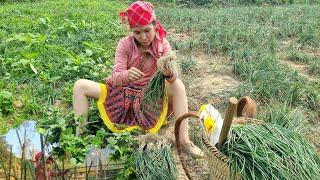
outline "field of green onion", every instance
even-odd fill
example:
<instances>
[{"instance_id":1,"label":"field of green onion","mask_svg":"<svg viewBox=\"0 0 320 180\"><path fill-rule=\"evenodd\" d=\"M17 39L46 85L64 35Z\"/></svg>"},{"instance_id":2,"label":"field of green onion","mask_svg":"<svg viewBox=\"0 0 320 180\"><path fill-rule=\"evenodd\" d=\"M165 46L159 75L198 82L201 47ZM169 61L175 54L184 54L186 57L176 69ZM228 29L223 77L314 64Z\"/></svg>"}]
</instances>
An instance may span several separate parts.
<instances>
[{"instance_id":1,"label":"field of green onion","mask_svg":"<svg viewBox=\"0 0 320 180\"><path fill-rule=\"evenodd\" d=\"M201 52L210 55L223 56L232 61L233 72L242 84L227 92L227 97L232 96L239 98L245 95L249 95L259 102L258 119L274 123L293 130L306 137L311 144L320 152L320 17L320 5L308 5L266 6L261 7L253 6L216 7L206 8L185 8L175 7L171 4L158 4L156 13L163 24L169 31L187 35L193 38L185 40L178 40L168 37L173 50L177 50L179 55L187 55L191 52ZM114 59L115 48L119 39L127 34L120 21L118 13L126 7L125 3L113 0L83 1L69 0L21 2L2 4L0 8L0 135L4 134L26 120L35 120L39 122L43 131L52 130L58 126L62 127L64 140L69 143L72 150L76 150L76 143L87 145L88 141L79 139L73 140L73 132L67 130L68 124L73 121L72 110L72 90L74 82L78 79L83 78L89 79L99 82L104 82L104 78L110 75ZM191 59L186 59L181 64L182 71L194 68L198 64ZM95 122L100 121L97 109L91 101L90 121ZM95 126L95 132L104 132L102 124ZM296 64L305 67L302 71L292 66ZM106 143L96 139L95 143L99 145ZM227 102L227 98L222 101Z\"/></svg>"},{"instance_id":2,"label":"field of green onion","mask_svg":"<svg viewBox=\"0 0 320 180\"><path fill-rule=\"evenodd\" d=\"M249 95L261 103L259 109L258 117L267 121L276 122L281 124L292 123L298 128L309 131L310 138L316 145L319 151L320 147L319 133L314 129L305 127L309 125L319 127L320 105L320 75L319 71L320 63L320 20L320 5L291 5L289 6L265 7L235 7L200 9L168 8L162 8L157 12L167 28L173 29L177 32L187 34L192 37L186 41L171 42L173 47L182 54L187 54L191 51L198 51L227 57L232 60L234 72L244 83L235 89L229 92L230 96L235 96L239 98L245 95ZM306 65L306 69L303 75L298 69L282 62L298 63ZM186 68L193 68L191 65Z\"/></svg>"}]
</instances>

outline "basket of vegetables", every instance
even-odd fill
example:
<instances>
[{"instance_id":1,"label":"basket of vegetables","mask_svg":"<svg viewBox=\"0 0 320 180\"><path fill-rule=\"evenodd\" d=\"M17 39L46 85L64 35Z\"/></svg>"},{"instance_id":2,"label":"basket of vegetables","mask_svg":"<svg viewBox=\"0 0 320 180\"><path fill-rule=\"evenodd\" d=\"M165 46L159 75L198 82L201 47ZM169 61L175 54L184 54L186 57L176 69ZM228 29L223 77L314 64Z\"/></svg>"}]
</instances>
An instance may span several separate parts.
<instances>
[{"instance_id":1,"label":"basket of vegetables","mask_svg":"<svg viewBox=\"0 0 320 180\"><path fill-rule=\"evenodd\" d=\"M220 117L209 112L207 117L201 114L201 107L199 112L191 112L179 117L175 124L175 129L176 143L180 159L183 167L189 179L194 179L194 175L190 174L190 168L186 160L185 154L183 153L181 145L178 140L179 139L180 127L181 122L187 119L197 119L203 128L203 142L206 148L206 159L209 165L209 179L289 179L319 179L320 175L320 159L314 148L309 144L305 138L289 129L276 124L267 123L250 117L256 113L256 109L253 102L250 98L246 97L239 101L234 98L229 98L229 105L223 123L219 122ZM210 126L210 120L214 119L213 127L217 130L213 132L208 131ZM235 109L238 116L247 116L233 119ZM210 111L210 107L205 110Z\"/></svg>"}]
</instances>

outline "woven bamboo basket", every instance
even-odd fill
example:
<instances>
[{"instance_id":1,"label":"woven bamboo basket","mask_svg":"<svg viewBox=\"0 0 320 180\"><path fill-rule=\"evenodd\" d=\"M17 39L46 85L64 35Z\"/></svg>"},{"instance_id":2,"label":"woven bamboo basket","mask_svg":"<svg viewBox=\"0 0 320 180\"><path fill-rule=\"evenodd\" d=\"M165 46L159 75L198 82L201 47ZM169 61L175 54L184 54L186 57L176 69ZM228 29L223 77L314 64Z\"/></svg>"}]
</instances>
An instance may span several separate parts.
<instances>
[{"instance_id":1,"label":"woven bamboo basket","mask_svg":"<svg viewBox=\"0 0 320 180\"><path fill-rule=\"evenodd\" d=\"M241 98L239 102L234 98L229 98L229 105L227 110L219 140L217 146L220 147L224 144L227 138L229 131L231 125L238 124L249 124L247 123L261 124L263 121L251 118L256 115L256 105L253 100L249 97L245 97ZM219 149L215 146L210 143L205 136L205 133L203 133L202 140L206 147L206 153L208 158L209 172L209 179L216 180L225 180L230 179L231 175L229 170L228 157L221 153ZM180 142L179 143L180 127L181 123L188 118L196 119L199 121L199 125L203 123L199 119L197 112L190 112L185 114L178 118L175 124L175 131L176 143L181 163L186 174L190 180L196 179L190 172L190 168L188 164ZM233 116L236 109L237 111L237 116L241 116L246 115L246 117L237 117L233 122ZM231 176L236 180L241 179L239 174Z\"/></svg>"}]
</instances>

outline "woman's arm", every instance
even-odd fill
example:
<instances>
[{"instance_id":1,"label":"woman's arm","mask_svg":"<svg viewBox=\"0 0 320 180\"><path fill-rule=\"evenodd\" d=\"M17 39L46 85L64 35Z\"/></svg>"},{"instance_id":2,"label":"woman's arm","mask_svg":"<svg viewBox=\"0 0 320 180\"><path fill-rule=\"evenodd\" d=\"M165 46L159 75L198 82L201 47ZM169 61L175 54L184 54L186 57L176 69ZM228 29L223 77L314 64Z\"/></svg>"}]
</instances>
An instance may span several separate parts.
<instances>
[{"instance_id":1,"label":"woman's arm","mask_svg":"<svg viewBox=\"0 0 320 180\"><path fill-rule=\"evenodd\" d=\"M171 48L170 43L165 39L163 39L163 55L166 55L172 51Z\"/></svg>"},{"instance_id":2,"label":"woman's arm","mask_svg":"<svg viewBox=\"0 0 320 180\"><path fill-rule=\"evenodd\" d=\"M176 74L169 69L168 69L163 72L167 81L167 82L172 83L177 79L177 74ZM165 38L163 43L164 50L163 48L164 52L164 53L162 54L167 55L172 52L170 44ZM175 58L174 59L175 61Z\"/></svg>"},{"instance_id":3,"label":"woman's arm","mask_svg":"<svg viewBox=\"0 0 320 180\"><path fill-rule=\"evenodd\" d=\"M129 72L128 68L128 64L129 54L128 56L127 48L128 44L126 44L125 39L121 39L118 44L117 48L116 49L115 60L115 64L112 75L112 84L116 86L121 86L125 85L129 83L129 78L128 76Z\"/></svg>"}]
</instances>

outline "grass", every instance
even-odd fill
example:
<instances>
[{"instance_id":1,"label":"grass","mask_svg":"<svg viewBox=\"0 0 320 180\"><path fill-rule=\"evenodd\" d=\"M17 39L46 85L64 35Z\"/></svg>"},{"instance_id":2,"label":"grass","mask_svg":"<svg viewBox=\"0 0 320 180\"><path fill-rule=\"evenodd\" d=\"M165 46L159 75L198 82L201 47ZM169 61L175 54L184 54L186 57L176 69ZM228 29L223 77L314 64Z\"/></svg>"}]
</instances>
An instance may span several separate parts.
<instances>
[{"instance_id":1,"label":"grass","mask_svg":"<svg viewBox=\"0 0 320 180\"><path fill-rule=\"evenodd\" d=\"M319 56L315 56L309 53L301 52L297 50L293 50L288 56L288 60L295 62L307 64L308 66L307 71L308 69L308 73L313 75L317 77L320 77L320 69L319 71L320 65L320 58Z\"/></svg>"},{"instance_id":2,"label":"grass","mask_svg":"<svg viewBox=\"0 0 320 180\"><path fill-rule=\"evenodd\" d=\"M195 70L193 69L197 66L197 62L193 59L192 59L191 55L189 55L184 57L180 59L179 59L178 63L182 73L185 74L190 74Z\"/></svg>"}]
</instances>

